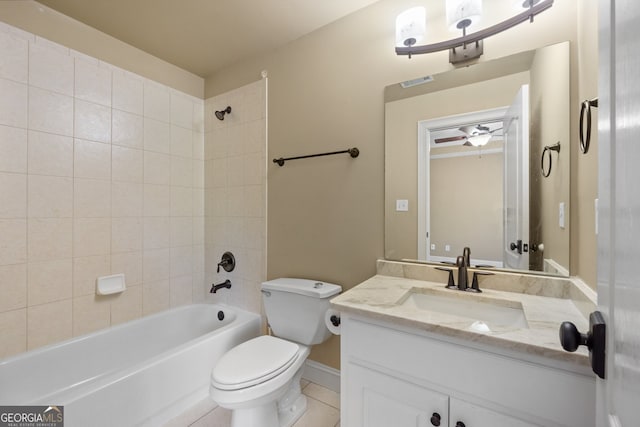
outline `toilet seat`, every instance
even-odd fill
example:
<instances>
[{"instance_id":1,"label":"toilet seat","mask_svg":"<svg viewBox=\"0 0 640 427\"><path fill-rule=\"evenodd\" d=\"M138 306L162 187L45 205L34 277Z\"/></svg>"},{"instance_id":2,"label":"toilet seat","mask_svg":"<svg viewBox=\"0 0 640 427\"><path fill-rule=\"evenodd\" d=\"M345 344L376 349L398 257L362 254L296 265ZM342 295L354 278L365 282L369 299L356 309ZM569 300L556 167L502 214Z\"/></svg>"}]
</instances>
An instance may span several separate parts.
<instances>
[{"instance_id":1,"label":"toilet seat","mask_svg":"<svg viewBox=\"0 0 640 427\"><path fill-rule=\"evenodd\" d=\"M233 348L222 357L213 370L211 378L213 386L221 390L238 390L262 383L277 376L290 367L298 359L300 347L296 344L276 337L265 335L247 341Z\"/></svg>"}]
</instances>

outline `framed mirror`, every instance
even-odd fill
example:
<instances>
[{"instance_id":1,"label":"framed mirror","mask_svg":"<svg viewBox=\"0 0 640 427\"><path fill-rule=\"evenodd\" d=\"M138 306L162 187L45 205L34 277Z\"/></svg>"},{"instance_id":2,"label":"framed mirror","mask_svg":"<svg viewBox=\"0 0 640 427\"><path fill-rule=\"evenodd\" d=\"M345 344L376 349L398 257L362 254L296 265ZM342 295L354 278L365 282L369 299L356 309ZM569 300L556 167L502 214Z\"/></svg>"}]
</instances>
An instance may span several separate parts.
<instances>
[{"instance_id":1,"label":"framed mirror","mask_svg":"<svg viewBox=\"0 0 640 427\"><path fill-rule=\"evenodd\" d=\"M414 260L426 262L454 262L465 246L471 247L471 264L569 276L569 233L570 171L569 167L570 113L570 72L569 41L430 76L425 76L385 88L385 258L393 260ZM548 148L560 146L559 151Z\"/></svg>"}]
</instances>

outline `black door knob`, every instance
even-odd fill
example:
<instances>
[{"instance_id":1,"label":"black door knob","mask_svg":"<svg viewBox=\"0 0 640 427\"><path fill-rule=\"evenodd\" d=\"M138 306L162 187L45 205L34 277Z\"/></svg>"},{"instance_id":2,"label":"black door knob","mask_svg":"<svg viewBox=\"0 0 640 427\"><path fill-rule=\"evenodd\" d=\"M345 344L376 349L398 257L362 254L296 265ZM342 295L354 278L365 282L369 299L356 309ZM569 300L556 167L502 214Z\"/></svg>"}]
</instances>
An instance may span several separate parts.
<instances>
[{"instance_id":1,"label":"black door knob","mask_svg":"<svg viewBox=\"0 0 640 427\"><path fill-rule=\"evenodd\" d=\"M459 421L457 422L455 427L466 427L464 423L461 421Z\"/></svg>"},{"instance_id":2,"label":"black door knob","mask_svg":"<svg viewBox=\"0 0 640 427\"><path fill-rule=\"evenodd\" d=\"M438 413L434 412L431 417L430 420L432 425L435 426L440 426L441 422L441 417Z\"/></svg>"},{"instance_id":3,"label":"black door knob","mask_svg":"<svg viewBox=\"0 0 640 427\"><path fill-rule=\"evenodd\" d=\"M583 334L578 331L576 326L571 322L563 322L560 327L559 336L560 334L560 341L563 349L569 352L575 352L580 345L588 346L589 338L588 334Z\"/></svg>"},{"instance_id":4,"label":"black door knob","mask_svg":"<svg viewBox=\"0 0 640 427\"><path fill-rule=\"evenodd\" d=\"M580 345L584 345L588 347L591 364L593 371L601 378L605 379L606 333L606 325L603 315L598 310L589 315L589 332L585 334L579 332L574 324L570 322L563 322L560 326L559 333L560 343L564 350L571 352L576 351Z\"/></svg>"},{"instance_id":5,"label":"black door knob","mask_svg":"<svg viewBox=\"0 0 640 427\"><path fill-rule=\"evenodd\" d=\"M518 254L522 254L523 243L522 240L517 240L515 243L513 242L510 243L510 246L509 246L512 251L516 251L517 249Z\"/></svg>"}]
</instances>

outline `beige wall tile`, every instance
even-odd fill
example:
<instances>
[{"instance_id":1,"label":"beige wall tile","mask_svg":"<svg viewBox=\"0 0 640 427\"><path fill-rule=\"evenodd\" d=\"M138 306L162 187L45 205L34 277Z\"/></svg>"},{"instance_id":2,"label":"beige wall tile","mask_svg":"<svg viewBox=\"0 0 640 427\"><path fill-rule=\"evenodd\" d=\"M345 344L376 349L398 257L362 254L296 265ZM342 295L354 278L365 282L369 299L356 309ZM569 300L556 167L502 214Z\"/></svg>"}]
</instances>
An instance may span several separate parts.
<instances>
[{"instance_id":1,"label":"beige wall tile","mask_svg":"<svg viewBox=\"0 0 640 427\"><path fill-rule=\"evenodd\" d=\"M0 337L2 337L2 344L0 347L0 360L4 358L18 354L27 350L27 309L21 309L7 312L0 312Z\"/></svg>"},{"instance_id":2,"label":"beige wall tile","mask_svg":"<svg viewBox=\"0 0 640 427\"><path fill-rule=\"evenodd\" d=\"M193 280L191 275L186 276L174 277L170 279L170 306L173 307L190 304L193 302Z\"/></svg>"},{"instance_id":3,"label":"beige wall tile","mask_svg":"<svg viewBox=\"0 0 640 427\"><path fill-rule=\"evenodd\" d=\"M97 277L111 275L111 267L110 262L112 258L108 255L98 255L100 256L78 257L73 259L73 297L76 297L95 294Z\"/></svg>"},{"instance_id":4,"label":"beige wall tile","mask_svg":"<svg viewBox=\"0 0 640 427\"><path fill-rule=\"evenodd\" d=\"M27 131L23 129L0 125L0 171L4 172L27 173Z\"/></svg>"},{"instance_id":5,"label":"beige wall tile","mask_svg":"<svg viewBox=\"0 0 640 427\"><path fill-rule=\"evenodd\" d=\"M64 259L68 259L72 257L72 224L73 222L71 218L31 218L28 223L28 256L29 262L34 262Z\"/></svg>"},{"instance_id":6,"label":"beige wall tile","mask_svg":"<svg viewBox=\"0 0 640 427\"><path fill-rule=\"evenodd\" d=\"M130 286L127 283L127 288L124 292L114 296L111 302L111 325L115 325L140 318L142 315L143 287L141 285L135 286Z\"/></svg>"},{"instance_id":7,"label":"beige wall tile","mask_svg":"<svg viewBox=\"0 0 640 427\"><path fill-rule=\"evenodd\" d=\"M73 248L73 257L82 257L96 255L104 255L110 253L111 232L111 218L74 218Z\"/></svg>"},{"instance_id":8,"label":"beige wall tile","mask_svg":"<svg viewBox=\"0 0 640 427\"><path fill-rule=\"evenodd\" d=\"M125 146L133 148L142 149L143 147L144 135L144 122L142 116L114 109L112 112L112 142L114 145Z\"/></svg>"},{"instance_id":9,"label":"beige wall tile","mask_svg":"<svg viewBox=\"0 0 640 427\"><path fill-rule=\"evenodd\" d=\"M78 218L105 217L111 216L111 181L103 180L76 178L74 181L74 195L73 199L74 205L74 217Z\"/></svg>"},{"instance_id":10,"label":"beige wall tile","mask_svg":"<svg viewBox=\"0 0 640 427\"><path fill-rule=\"evenodd\" d=\"M74 136L81 139L106 143L111 143L111 109L106 106L80 100L81 99L75 99L74 132Z\"/></svg>"},{"instance_id":11,"label":"beige wall tile","mask_svg":"<svg viewBox=\"0 0 640 427\"><path fill-rule=\"evenodd\" d=\"M142 284L143 280L143 259L142 252L131 252L129 253L113 254L111 257L111 274L125 274L125 282L128 287Z\"/></svg>"},{"instance_id":12,"label":"beige wall tile","mask_svg":"<svg viewBox=\"0 0 640 427\"><path fill-rule=\"evenodd\" d=\"M112 182L111 192L112 202L111 212L113 217L140 217L143 213L143 185L139 184L119 182Z\"/></svg>"},{"instance_id":13,"label":"beige wall tile","mask_svg":"<svg viewBox=\"0 0 640 427\"><path fill-rule=\"evenodd\" d=\"M72 296L72 260L70 259L30 263L28 265L28 305L33 306L71 298Z\"/></svg>"},{"instance_id":14,"label":"beige wall tile","mask_svg":"<svg viewBox=\"0 0 640 427\"><path fill-rule=\"evenodd\" d=\"M170 308L170 284L169 279L146 283L143 287L143 315L149 315Z\"/></svg>"},{"instance_id":15,"label":"beige wall tile","mask_svg":"<svg viewBox=\"0 0 640 427\"><path fill-rule=\"evenodd\" d=\"M24 84L3 79L0 79L0 91L3 95L0 99L0 124L14 127L25 128L27 127L28 86Z\"/></svg>"},{"instance_id":16,"label":"beige wall tile","mask_svg":"<svg viewBox=\"0 0 640 427\"><path fill-rule=\"evenodd\" d=\"M231 187L238 187L244 185L244 160L242 156L232 156L227 159L228 169L227 185Z\"/></svg>"},{"instance_id":17,"label":"beige wall tile","mask_svg":"<svg viewBox=\"0 0 640 427\"><path fill-rule=\"evenodd\" d=\"M171 155L178 156L191 159L193 154L193 140L192 131L190 127L171 125Z\"/></svg>"},{"instance_id":18,"label":"beige wall tile","mask_svg":"<svg viewBox=\"0 0 640 427\"><path fill-rule=\"evenodd\" d=\"M164 185L144 184L144 190L143 213L144 217L166 217L170 216L171 208L171 190L169 186Z\"/></svg>"},{"instance_id":19,"label":"beige wall tile","mask_svg":"<svg viewBox=\"0 0 640 427\"><path fill-rule=\"evenodd\" d=\"M201 160L201 161L205 160L204 146L205 142L205 135L198 131L194 130L192 134L193 148L193 158L197 160Z\"/></svg>"},{"instance_id":20,"label":"beige wall tile","mask_svg":"<svg viewBox=\"0 0 640 427\"><path fill-rule=\"evenodd\" d=\"M148 151L170 154L170 125L167 123L159 121L146 117L144 119L144 149Z\"/></svg>"},{"instance_id":21,"label":"beige wall tile","mask_svg":"<svg viewBox=\"0 0 640 427\"><path fill-rule=\"evenodd\" d=\"M201 189L204 188L204 160L192 160L192 174L193 178L192 187Z\"/></svg>"},{"instance_id":22,"label":"beige wall tile","mask_svg":"<svg viewBox=\"0 0 640 427\"><path fill-rule=\"evenodd\" d=\"M150 217L148 218L144 218L143 231L144 250L168 248L171 246L171 222L169 217Z\"/></svg>"},{"instance_id":23,"label":"beige wall tile","mask_svg":"<svg viewBox=\"0 0 640 427\"><path fill-rule=\"evenodd\" d=\"M152 118L166 123L170 122L171 115L170 102L170 94L168 88L151 81L145 79L144 84L144 116Z\"/></svg>"},{"instance_id":24,"label":"beige wall tile","mask_svg":"<svg viewBox=\"0 0 640 427\"><path fill-rule=\"evenodd\" d=\"M111 106L112 93L112 83L111 70L80 58L75 58L75 89L74 96L83 100L107 106Z\"/></svg>"},{"instance_id":25,"label":"beige wall tile","mask_svg":"<svg viewBox=\"0 0 640 427\"><path fill-rule=\"evenodd\" d=\"M244 185L261 185L264 181L266 176L265 171L265 160L264 153L250 153L243 156L243 163Z\"/></svg>"},{"instance_id":26,"label":"beige wall tile","mask_svg":"<svg viewBox=\"0 0 640 427\"><path fill-rule=\"evenodd\" d=\"M72 137L56 135L49 133L30 131L28 133L28 173L33 174L69 177L73 177L73 141Z\"/></svg>"},{"instance_id":27,"label":"beige wall tile","mask_svg":"<svg viewBox=\"0 0 640 427\"><path fill-rule=\"evenodd\" d=\"M31 218L70 218L73 213L73 179L66 177L43 176L37 175L29 175L28 180L28 216Z\"/></svg>"},{"instance_id":28,"label":"beige wall tile","mask_svg":"<svg viewBox=\"0 0 640 427\"><path fill-rule=\"evenodd\" d=\"M170 212L171 216L193 216L193 190L190 188L171 186L171 203Z\"/></svg>"},{"instance_id":29,"label":"beige wall tile","mask_svg":"<svg viewBox=\"0 0 640 427\"><path fill-rule=\"evenodd\" d=\"M193 101L182 94L172 91L170 97L170 103L171 123L185 128L191 129L193 122Z\"/></svg>"},{"instance_id":30,"label":"beige wall tile","mask_svg":"<svg viewBox=\"0 0 640 427\"><path fill-rule=\"evenodd\" d=\"M29 87L28 116L28 125L30 130L42 131L59 135L73 136L74 116L74 103L72 97L40 89L33 87ZM16 105L17 109L21 106Z\"/></svg>"},{"instance_id":31,"label":"beige wall tile","mask_svg":"<svg viewBox=\"0 0 640 427\"><path fill-rule=\"evenodd\" d=\"M27 271L26 264L15 264L13 265L0 266L0 294L3 298L0 298L0 313L27 307Z\"/></svg>"},{"instance_id":32,"label":"beige wall tile","mask_svg":"<svg viewBox=\"0 0 640 427\"><path fill-rule=\"evenodd\" d=\"M19 37L14 36L5 32L0 32L0 51L4 52L0 59L0 77L24 83L28 83L28 41Z\"/></svg>"},{"instance_id":33,"label":"beige wall tile","mask_svg":"<svg viewBox=\"0 0 640 427\"><path fill-rule=\"evenodd\" d=\"M17 264L27 262L27 221L24 219L10 219L6 220L0 219L0 236L2 236L0 243L0 265Z\"/></svg>"},{"instance_id":34,"label":"beige wall tile","mask_svg":"<svg viewBox=\"0 0 640 427\"><path fill-rule=\"evenodd\" d=\"M263 185L253 185L244 187L245 209L244 216L251 217L265 217L265 208L264 189Z\"/></svg>"},{"instance_id":35,"label":"beige wall tile","mask_svg":"<svg viewBox=\"0 0 640 427\"><path fill-rule=\"evenodd\" d=\"M31 43L29 49L29 84L44 89L67 95L73 95L74 85L74 65L73 58L69 56L68 52L65 54L57 50L38 43Z\"/></svg>"},{"instance_id":36,"label":"beige wall tile","mask_svg":"<svg viewBox=\"0 0 640 427\"><path fill-rule=\"evenodd\" d=\"M27 175L23 174L10 173L0 172L0 218L25 218L27 206Z\"/></svg>"},{"instance_id":37,"label":"beige wall tile","mask_svg":"<svg viewBox=\"0 0 640 427\"><path fill-rule=\"evenodd\" d=\"M121 147L114 145L112 148L112 181L119 181L139 183L143 182L143 150Z\"/></svg>"},{"instance_id":38,"label":"beige wall tile","mask_svg":"<svg viewBox=\"0 0 640 427\"><path fill-rule=\"evenodd\" d=\"M91 295L73 298L73 336L78 336L93 332L110 326L110 314L111 312L109 300L104 296Z\"/></svg>"},{"instance_id":39,"label":"beige wall tile","mask_svg":"<svg viewBox=\"0 0 640 427\"><path fill-rule=\"evenodd\" d=\"M143 247L142 240L143 231L141 218L112 218L111 253L128 252L137 252L141 251Z\"/></svg>"},{"instance_id":40,"label":"beige wall tile","mask_svg":"<svg viewBox=\"0 0 640 427\"><path fill-rule=\"evenodd\" d=\"M230 217L241 217L245 216L246 208L245 209L246 204L245 191L245 187L228 187L228 210L227 215Z\"/></svg>"},{"instance_id":41,"label":"beige wall tile","mask_svg":"<svg viewBox=\"0 0 640 427\"><path fill-rule=\"evenodd\" d=\"M155 250L145 250L143 253L143 282L146 286L150 283L170 278L170 270L171 254L170 249L157 249Z\"/></svg>"},{"instance_id":42,"label":"beige wall tile","mask_svg":"<svg viewBox=\"0 0 640 427\"><path fill-rule=\"evenodd\" d=\"M113 95L112 99L113 107L121 110L140 115L143 115L143 79L128 72L118 70L113 73L113 81L112 85Z\"/></svg>"},{"instance_id":43,"label":"beige wall tile","mask_svg":"<svg viewBox=\"0 0 640 427\"><path fill-rule=\"evenodd\" d=\"M144 151L144 182L150 184L154 184L169 185L171 181L171 156L167 154L151 152L152 151Z\"/></svg>"},{"instance_id":44,"label":"beige wall tile","mask_svg":"<svg viewBox=\"0 0 640 427\"><path fill-rule=\"evenodd\" d=\"M171 235L170 233L170 247L185 246L190 246L192 243L193 227L194 219L191 217L172 217L170 220Z\"/></svg>"},{"instance_id":45,"label":"beige wall tile","mask_svg":"<svg viewBox=\"0 0 640 427\"><path fill-rule=\"evenodd\" d=\"M111 179L111 145L97 142L79 139L74 139L74 176L82 178L105 179Z\"/></svg>"},{"instance_id":46,"label":"beige wall tile","mask_svg":"<svg viewBox=\"0 0 640 427\"><path fill-rule=\"evenodd\" d=\"M61 341L72 337L72 299L59 301L27 308L27 348L31 350L49 344Z\"/></svg>"},{"instance_id":47,"label":"beige wall tile","mask_svg":"<svg viewBox=\"0 0 640 427\"><path fill-rule=\"evenodd\" d=\"M190 187L192 186L193 178L192 165L193 167L192 158L187 158L175 156L171 156L171 185L175 186Z\"/></svg>"},{"instance_id":48,"label":"beige wall tile","mask_svg":"<svg viewBox=\"0 0 640 427\"><path fill-rule=\"evenodd\" d=\"M193 224L192 231L193 229L192 237L192 241L193 245L204 245L205 241L205 217L193 217Z\"/></svg>"},{"instance_id":49,"label":"beige wall tile","mask_svg":"<svg viewBox=\"0 0 640 427\"><path fill-rule=\"evenodd\" d=\"M191 275L192 273L192 246L183 246L181 247L171 248L171 256L170 273L170 277L174 278L175 277Z\"/></svg>"}]
</instances>

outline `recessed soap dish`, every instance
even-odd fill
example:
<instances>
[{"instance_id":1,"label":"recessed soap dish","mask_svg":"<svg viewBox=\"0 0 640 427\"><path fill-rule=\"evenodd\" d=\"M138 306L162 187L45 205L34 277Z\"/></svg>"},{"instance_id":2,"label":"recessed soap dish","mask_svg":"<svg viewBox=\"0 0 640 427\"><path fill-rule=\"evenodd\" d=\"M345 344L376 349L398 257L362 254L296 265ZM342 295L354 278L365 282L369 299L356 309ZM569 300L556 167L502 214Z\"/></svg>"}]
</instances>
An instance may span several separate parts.
<instances>
[{"instance_id":1,"label":"recessed soap dish","mask_svg":"<svg viewBox=\"0 0 640 427\"><path fill-rule=\"evenodd\" d=\"M114 275L98 277L96 284L96 293L99 295L106 295L118 293L123 292L126 288L125 282L125 278L124 274L116 274Z\"/></svg>"}]
</instances>

